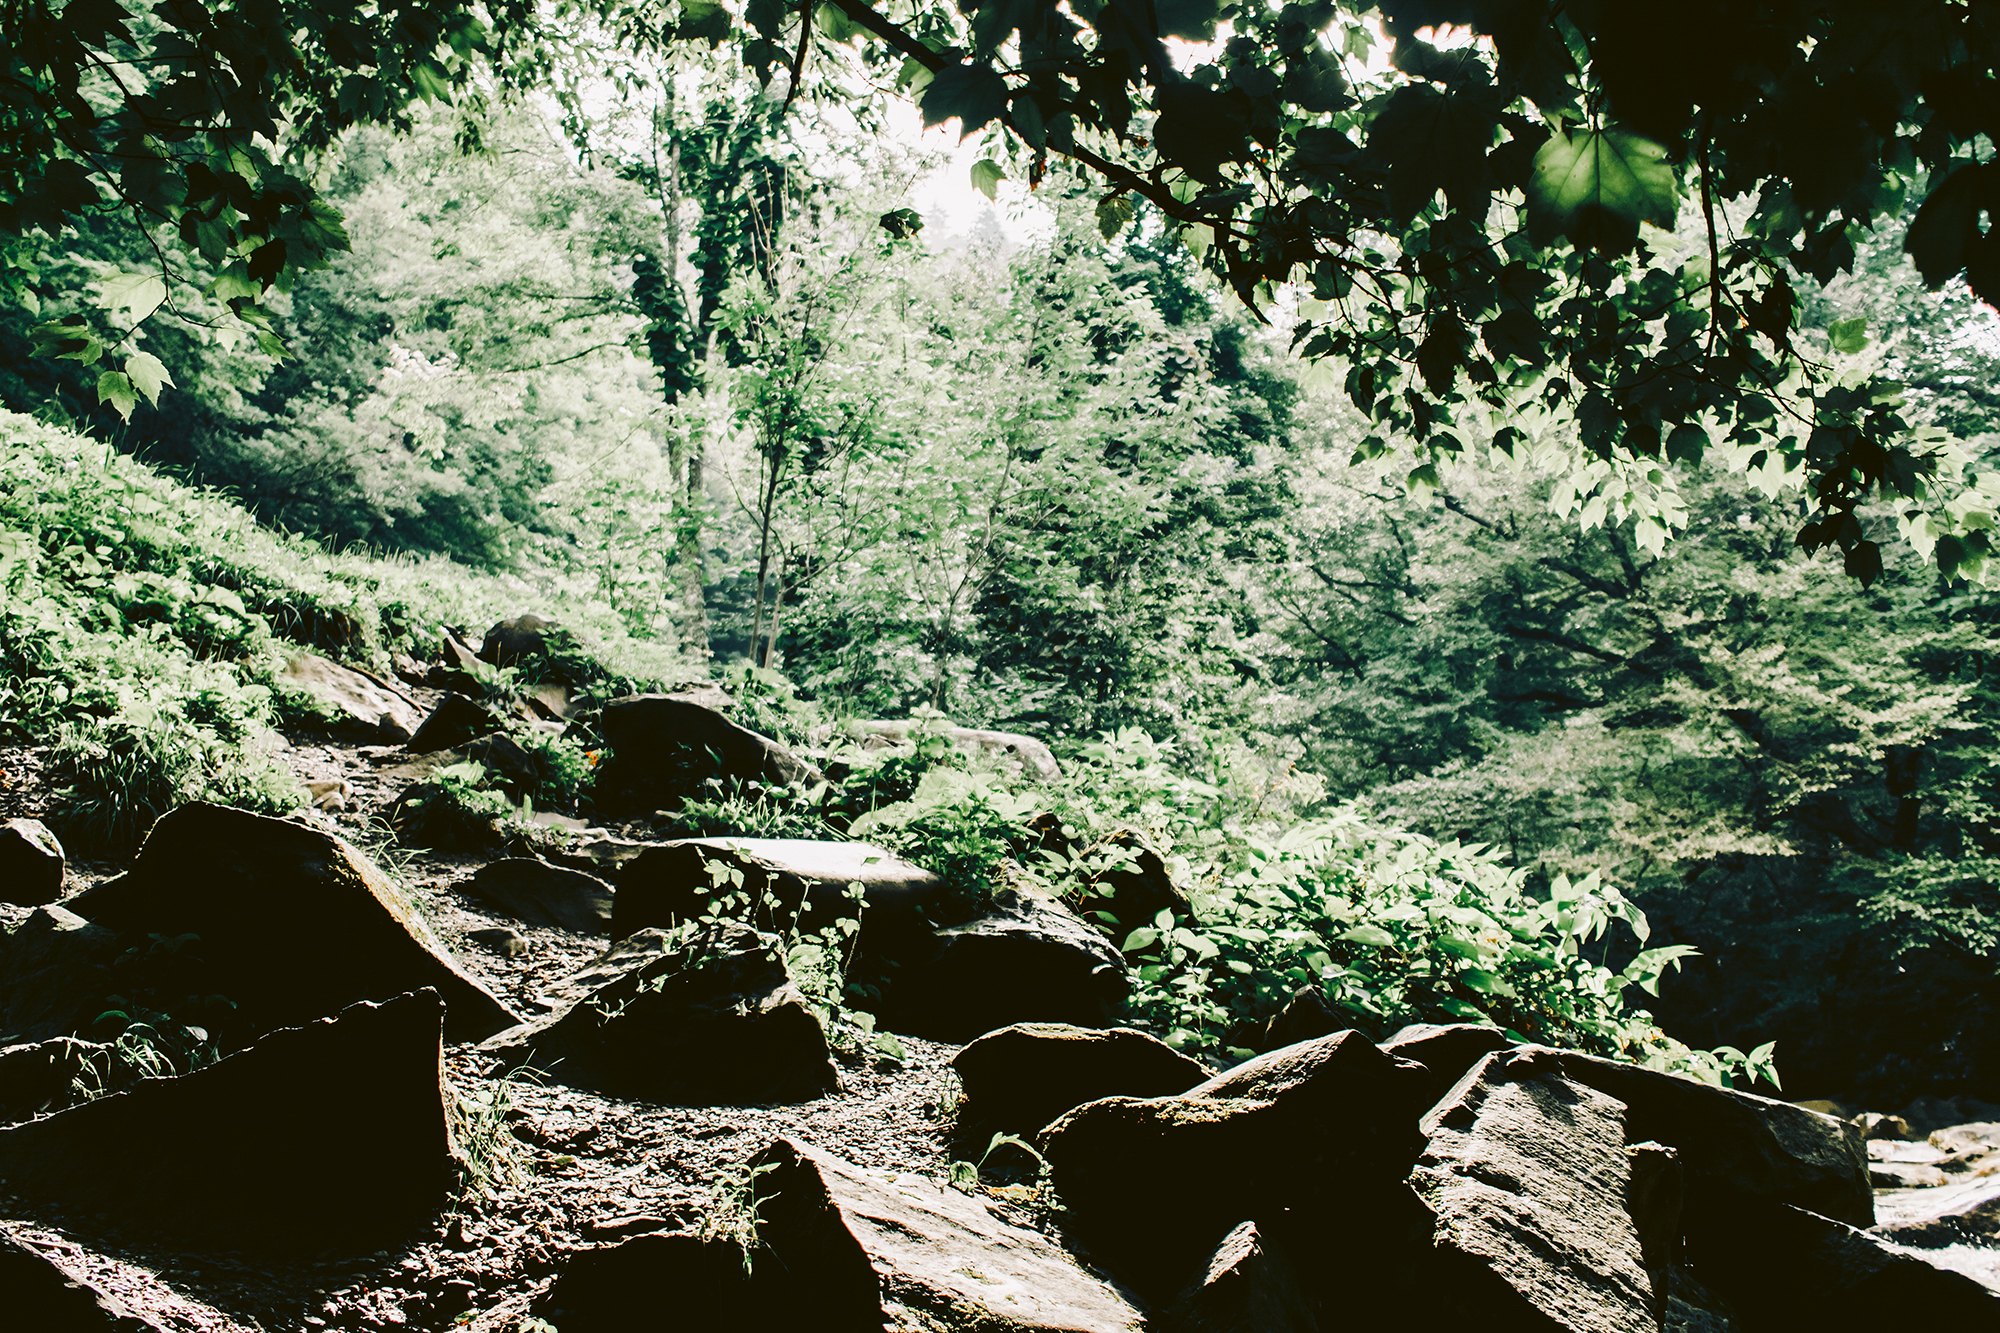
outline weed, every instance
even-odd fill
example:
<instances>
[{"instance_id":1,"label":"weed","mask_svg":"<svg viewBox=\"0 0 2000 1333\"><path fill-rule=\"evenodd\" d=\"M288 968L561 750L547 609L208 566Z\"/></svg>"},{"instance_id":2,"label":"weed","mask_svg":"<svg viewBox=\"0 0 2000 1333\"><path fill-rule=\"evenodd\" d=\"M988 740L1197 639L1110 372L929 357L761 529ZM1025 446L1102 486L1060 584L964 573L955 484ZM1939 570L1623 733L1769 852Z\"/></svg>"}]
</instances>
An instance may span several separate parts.
<instances>
[{"instance_id":1,"label":"weed","mask_svg":"<svg viewBox=\"0 0 2000 1333\"><path fill-rule=\"evenodd\" d=\"M458 1150L458 1179L452 1196L450 1212L463 1214L475 1200L492 1197L503 1189L520 1185L525 1181L518 1144L508 1122L516 1107L512 1089L519 1084L539 1082L543 1076L537 1071L522 1065L472 1091L455 1097L452 1103L452 1135Z\"/></svg>"}]
</instances>

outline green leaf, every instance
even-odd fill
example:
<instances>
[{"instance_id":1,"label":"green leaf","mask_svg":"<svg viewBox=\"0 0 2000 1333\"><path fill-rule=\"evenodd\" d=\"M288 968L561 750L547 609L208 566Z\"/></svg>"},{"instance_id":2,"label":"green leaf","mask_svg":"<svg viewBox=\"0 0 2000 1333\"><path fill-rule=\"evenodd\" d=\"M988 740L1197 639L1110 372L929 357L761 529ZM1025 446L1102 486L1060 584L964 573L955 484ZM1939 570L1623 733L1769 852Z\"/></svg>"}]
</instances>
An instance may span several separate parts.
<instances>
[{"instance_id":1,"label":"green leaf","mask_svg":"<svg viewBox=\"0 0 2000 1333\"><path fill-rule=\"evenodd\" d=\"M1623 985L1637 985L1649 994L1657 996L1659 981L1665 970L1671 967L1677 969L1682 959L1699 955L1699 950L1692 946L1674 945L1644 951L1637 955L1619 976Z\"/></svg>"},{"instance_id":2,"label":"green leaf","mask_svg":"<svg viewBox=\"0 0 2000 1333\"><path fill-rule=\"evenodd\" d=\"M1352 927L1337 938L1345 941L1380 948L1394 947L1396 942L1394 937L1380 927L1370 924L1363 924Z\"/></svg>"},{"instance_id":3,"label":"green leaf","mask_svg":"<svg viewBox=\"0 0 2000 1333\"><path fill-rule=\"evenodd\" d=\"M1670 432L1664 446L1665 457L1670 461L1683 461L1693 464L1700 464L1708 443L1708 434L1700 425L1690 422L1682 422Z\"/></svg>"},{"instance_id":4,"label":"green leaf","mask_svg":"<svg viewBox=\"0 0 2000 1333\"><path fill-rule=\"evenodd\" d=\"M1366 144L1367 157L1387 173L1389 214L1396 220L1405 223L1430 204L1441 189L1453 209L1473 218L1485 218L1491 186L1485 155L1492 142L1496 124L1491 114L1471 97L1449 97L1427 83L1404 84L1386 99L1370 128Z\"/></svg>"},{"instance_id":5,"label":"green leaf","mask_svg":"<svg viewBox=\"0 0 2000 1333\"><path fill-rule=\"evenodd\" d=\"M134 387L152 404L157 406L159 392L164 387L172 387L173 383L164 365L150 353L136 350L126 358L124 364L125 372Z\"/></svg>"},{"instance_id":6,"label":"green leaf","mask_svg":"<svg viewBox=\"0 0 2000 1333\"><path fill-rule=\"evenodd\" d=\"M219 300L242 299L255 300L261 293L261 289L255 281L250 278L246 261L239 260L229 265L216 275L209 292Z\"/></svg>"},{"instance_id":7,"label":"green leaf","mask_svg":"<svg viewBox=\"0 0 2000 1333\"><path fill-rule=\"evenodd\" d=\"M1007 87L1001 75L988 66L959 63L939 70L919 98L924 124L927 128L955 118L961 122L961 140L998 118L1006 107Z\"/></svg>"},{"instance_id":8,"label":"green leaf","mask_svg":"<svg viewBox=\"0 0 2000 1333\"><path fill-rule=\"evenodd\" d=\"M1098 229L1102 237L1107 241L1114 239L1134 218L1134 207L1128 198L1121 194L1106 196L1100 199L1095 210Z\"/></svg>"},{"instance_id":9,"label":"green leaf","mask_svg":"<svg viewBox=\"0 0 2000 1333\"><path fill-rule=\"evenodd\" d=\"M130 323L139 323L151 316L166 299L167 289L161 275L145 273L122 274L104 283L101 289L101 305L115 317L122 312L130 312Z\"/></svg>"},{"instance_id":10,"label":"green leaf","mask_svg":"<svg viewBox=\"0 0 2000 1333\"><path fill-rule=\"evenodd\" d=\"M116 371L106 371L101 374L97 382L96 391L100 401L114 408L122 418L129 421L138 398L133 383L125 373Z\"/></svg>"},{"instance_id":11,"label":"green leaf","mask_svg":"<svg viewBox=\"0 0 2000 1333\"><path fill-rule=\"evenodd\" d=\"M903 208L884 213L879 219L879 224L893 239L907 239L919 233L924 227L923 217L913 209Z\"/></svg>"},{"instance_id":12,"label":"green leaf","mask_svg":"<svg viewBox=\"0 0 2000 1333\"><path fill-rule=\"evenodd\" d=\"M682 0L680 21L676 26L674 34L676 40L706 40L712 48L728 38L733 19L728 9L716 0ZM832 10L832 6L820 6L822 12Z\"/></svg>"},{"instance_id":13,"label":"green leaf","mask_svg":"<svg viewBox=\"0 0 2000 1333\"><path fill-rule=\"evenodd\" d=\"M1133 931L1126 937L1121 951L1128 954L1138 952L1151 947L1160 940L1160 931L1150 927L1143 927Z\"/></svg>"},{"instance_id":14,"label":"green leaf","mask_svg":"<svg viewBox=\"0 0 2000 1333\"><path fill-rule=\"evenodd\" d=\"M997 201L997 188L999 183L1007 179L1005 172L998 164L989 159L982 159L972 165L970 171L971 183L974 189L992 201Z\"/></svg>"},{"instance_id":15,"label":"green leaf","mask_svg":"<svg viewBox=\"0 0 2000 1333\"><path fill-rule=\"evenodd\" d=\"M1852 319L1833 321L1828 328L1829 341L1835 351L1845 354L1858 353L1866 347L1869 340L1865 332L1866 316L1858 316Z\"/></svg>"},{"instance_id":16,"label":"green leaf","mask_svg":"<svg viewBox=\"0 0 2000 1333\"><path fill-rule=\"evenodd\" d=\"M1579 248L1591 248L1607 254L1622 252L1634 245L1642 221L1663 228L1673 227L1678 195L1677 181L1660 145L1614 126L1600 131L1558 131L1537 152L1527 192L1529 231L1536 244L1547 247L1560 235Z\"/></svg>"}]
</instances>

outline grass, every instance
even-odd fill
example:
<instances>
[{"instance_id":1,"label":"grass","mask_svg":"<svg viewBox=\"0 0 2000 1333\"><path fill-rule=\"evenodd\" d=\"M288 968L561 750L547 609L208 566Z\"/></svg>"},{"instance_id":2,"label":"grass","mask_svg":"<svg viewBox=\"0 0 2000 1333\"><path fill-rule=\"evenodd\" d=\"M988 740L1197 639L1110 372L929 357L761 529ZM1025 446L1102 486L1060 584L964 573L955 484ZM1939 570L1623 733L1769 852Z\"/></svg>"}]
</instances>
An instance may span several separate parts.
<instances>
[{"instance_id":1,"label":"grass","mask_svg":"<svg viewBox=\"0 0 2000 1333\"><path fill-rule=\"evenodd\" d=\"M279 691L276 679L288 659L307 649L386 671L398 653L429 659L447 628L478 628L527 611L559 619L589 645L604 674L595 688L608 692L687 680L695 674L671 646L632 639L621 618L572 587L476 573L445 561L330 552L310 541L261 528L245 510L212 492L184 486L96 442L12 413L0 413L0 733L50 741L54 823L72 851L87 855L127 854L158 814L187 801L208 800L272 814L302 808L305 794L274 757L280 726L311 727L315 713ZM579 775L565 767L555 779L573 786Z\"/></svg>"}]
</instances>

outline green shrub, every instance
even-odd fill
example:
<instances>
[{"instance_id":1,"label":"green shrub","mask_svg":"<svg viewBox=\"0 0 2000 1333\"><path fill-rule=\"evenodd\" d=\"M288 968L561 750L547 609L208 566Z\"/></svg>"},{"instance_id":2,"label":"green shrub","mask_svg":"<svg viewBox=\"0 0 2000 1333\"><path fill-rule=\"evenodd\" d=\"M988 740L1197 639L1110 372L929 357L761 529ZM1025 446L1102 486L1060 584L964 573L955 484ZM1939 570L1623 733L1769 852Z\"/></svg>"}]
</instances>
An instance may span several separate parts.
<instances>
[{"instance_id":1,"label":"green shrub","mask_svg":"<svg viewBox=\"0 0 2000 1333\"><path fill-rule=\"evenodd\" d=\"M132 850L157 818L179 805L201 800L266 814L283 814L302 807L303 791L290 773L262 753L257 743L230 726L221 730L179 715L136 708L111 719L88 717L62 725L49 753L50 775L55 791L51 812L66 845L78 853L116 855Z\"/></svg>"}]
</instances>

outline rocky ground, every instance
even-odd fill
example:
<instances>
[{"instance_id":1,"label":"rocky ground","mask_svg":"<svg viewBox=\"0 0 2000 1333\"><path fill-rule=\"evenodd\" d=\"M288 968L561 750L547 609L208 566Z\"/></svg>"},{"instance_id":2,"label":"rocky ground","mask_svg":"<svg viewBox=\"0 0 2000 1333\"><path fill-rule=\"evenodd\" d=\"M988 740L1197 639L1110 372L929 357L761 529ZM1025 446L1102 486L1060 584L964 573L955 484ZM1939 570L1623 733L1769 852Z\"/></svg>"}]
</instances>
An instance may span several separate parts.
<instances>
[{"instance_id":1,"label":"rocky ground","mask_svg":"<svg viewBox=\"0 0 2000 1333\"><path fill-rule=\"evenodd\" d=\"M246 1251L186 1253L123 1232L116 1214L59 1215L0 1192L0 1226L21 1244L166 1331L431 1330L471 1328L500 1333L536 1328L528 1309L576 1256L649 1233L725 1233L742 1211L749 1159L782 1137L817 1146L886 1180L946 1182L966 1148L951 1138L961 1087L948 1062L958 1047L906 1035L880 1043L852 1029L833 1041L840 1090L823 1098L786 1105L675 1106L608 1096L513 1070L470 1042L446 1049L447 1083L472 1116L460 1133L484 1179L423 1233L393 1248L275 1262ZM322 796L314 820L388 864L430 928L472 975L521 1016L549 1013L564 982L600 956L606 938L520 923L492 910L467 884L490 857L413 851L395 846L381 821L398 796L424 772L401 747L299 741L284 752L288 764ZM1924 1105L1890 1117L1827 1103L1813 1108L1844 1119L1856 1117L1869 1141L1879 1216L1915 1228L1921 1257L2000 1290L2000 1252L1978 1228L2000 1234L2000 1123L1952 1127L1937 1121L2000 1120L2000 1108ZM0 821L46 814L40 750L31 744L0 745ZM1032 1176L990 1174L979 1194L997 1217L1044 1234L1057 1234L1050 1203ZM1927 1239L1920 1234L1940 1197L1969 1193L1979 1221L1971 1232L1957 1220ZM72 896L125 871L124 864L71 862L67 887ZM575 831L578 841L646 838L643 826ZM413 688L414 702L429 709L441 694ZM1446 1159L1430 1169L1449 1182L1453 1165Z\"/></svg>"},{"instance_id":2,"label":"rocky ground","mask_svg":"<svg viewBox=\"0 0 2000 1333\"><path fill-rule=\"evenodd\" d=\"M0 1225L171 1329L289 1333L294 1330L450 1329L545 1287L570 1252L614 1238L701 1225L741 1178L743 1162L781 1135L834 1146L850 1161L891 1174L945 1175L951 1165L945 1132L956 1091L947 1062L955 1047L911 1037L898 1038L901 1058L886 1057L858 1035L836 1054L842 1088L837 1095L792 1106L670 1107L612 1098L523 1076L508 1078L468 1044L447 1052L447 1073L460 1096L479 1102L498 1094L507 1131L493 1189L466 1199L435 1231L404 1250L330 1257L318 1264L276 1269L243 1255L183 1256L121 1241L113 1218L93 1218L71 1229L0 1203ZM462 885L489 858L394 849L378 820L416 775L400 747L301 742L284 755L303 780L338 784L344 799L318 816L328 827L388 860L429 924L471 972L523 1015L547 1010L537 997L603 952L605 940L521 924L483 907ZM0 821L46 813L38 747L0 746ZM71 862L72 894L124 871L123 862ZM476 930L511 927L526 943L514 957L468 939Z\"/></svg>"}]
</instances>

